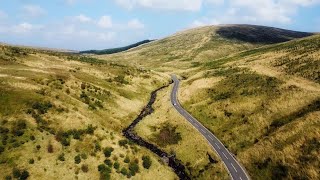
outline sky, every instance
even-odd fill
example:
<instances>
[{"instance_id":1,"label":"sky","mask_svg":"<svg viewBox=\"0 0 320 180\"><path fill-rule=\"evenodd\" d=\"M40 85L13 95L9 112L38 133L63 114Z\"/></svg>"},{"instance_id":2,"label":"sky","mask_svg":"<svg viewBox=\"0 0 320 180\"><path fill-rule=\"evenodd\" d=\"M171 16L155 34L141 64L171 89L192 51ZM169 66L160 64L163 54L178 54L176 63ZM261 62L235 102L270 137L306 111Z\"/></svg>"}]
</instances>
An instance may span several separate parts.
<instances>
[{"instance_id":1,"label":"sky","mask_svg":"<svg viewBox=\"0 0 320 180\"><path fill-rule=\"evenodd\" d=\"M185 29L208 25L227 24L249 24L264 25L300 31L313 32L320 32L320 0L46 0L0 0L0 42L13 44L76 50L101 49L123 46L147 39L157 39L165 37Z\"/></svg>"}]
</instances>

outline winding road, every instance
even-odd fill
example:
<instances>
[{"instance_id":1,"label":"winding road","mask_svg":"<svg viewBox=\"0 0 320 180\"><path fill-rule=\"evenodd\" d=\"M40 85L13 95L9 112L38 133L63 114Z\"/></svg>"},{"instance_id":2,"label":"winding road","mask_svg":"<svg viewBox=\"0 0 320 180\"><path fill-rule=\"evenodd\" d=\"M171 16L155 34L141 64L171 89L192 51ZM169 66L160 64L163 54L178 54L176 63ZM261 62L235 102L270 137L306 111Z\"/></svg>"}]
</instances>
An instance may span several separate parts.
<instances>
[{"instance_id":1,"label":"winding road","mask_svg":"<svg viewBox=\"0 0 320 180\"><path fill-rule=\"evenodd\" d=\"M233 154L228 151L219 139L215 136L205 127L197 120L188 113L180 104L177 97L178 90L180 81L179 80L176 76L177 75L172 75L172 80L174 81L174 85L173 89L171 93L171 102L175 109L199 131L207 140L211 146L216 152L218 154L225 165L231 177L231 179L236 180L248 180L250 179L245 170L236 159L235 159Z\"/></svg>"}]
</instances>

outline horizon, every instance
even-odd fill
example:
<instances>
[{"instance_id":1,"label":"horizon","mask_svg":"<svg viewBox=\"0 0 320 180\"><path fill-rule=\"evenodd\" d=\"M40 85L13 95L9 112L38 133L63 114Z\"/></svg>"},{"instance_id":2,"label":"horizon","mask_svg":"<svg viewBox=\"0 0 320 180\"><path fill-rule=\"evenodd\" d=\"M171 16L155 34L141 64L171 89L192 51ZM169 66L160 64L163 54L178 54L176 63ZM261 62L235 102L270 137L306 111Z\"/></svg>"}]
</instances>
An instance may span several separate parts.
<instances>
[{"instance_id":1,"label":"horizon","mask_svg":"<svg viewBox=\"0 0 320 180\"><path fill-rule=\"evenodd\" d=\"M320 32L320 16L316 12L320 12L320 0L311 1L305 0L300 1L274 0L265 0L258 2L251 0L238 0L231 2L228 0L188 0L184 1L180 0L174 2L154 0L145 1L137 0L116 0L110 1L88 0L58 0L51 2L43 2L35 0L26 1L14 0L10 2L4 2L0 0L0 29L1 43L16 45L73 50L105 49L125 46L146 39L161 39L177 32L196 27L211 25L236 24L249 24L267 26L297 31L310 32Z\"/></svg>"}]
</instances>

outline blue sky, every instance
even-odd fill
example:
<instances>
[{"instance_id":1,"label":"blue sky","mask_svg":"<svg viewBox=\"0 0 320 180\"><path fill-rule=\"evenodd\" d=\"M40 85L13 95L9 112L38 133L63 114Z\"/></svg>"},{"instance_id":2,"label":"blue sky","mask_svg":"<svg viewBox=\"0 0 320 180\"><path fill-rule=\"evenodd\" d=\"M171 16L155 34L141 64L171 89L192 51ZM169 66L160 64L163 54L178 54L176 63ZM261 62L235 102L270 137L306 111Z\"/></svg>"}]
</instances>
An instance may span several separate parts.
<instances>
[{"instance_id":1,"label":"blue sky","mask_svg":"<svg viewBox=\"0 0 320 180\"><path fill-rule=\"evenodd\" d=\"M0 0L0 42L15 44L79 50L90 49L101 49L125 45L146 39L154 39L161 38L182 30L199 26L221 24L238 24L240 23L272 26L302 31L320 32L320 0L52 0L48 1L38 0Z\"/></svg>"}]
</instances>

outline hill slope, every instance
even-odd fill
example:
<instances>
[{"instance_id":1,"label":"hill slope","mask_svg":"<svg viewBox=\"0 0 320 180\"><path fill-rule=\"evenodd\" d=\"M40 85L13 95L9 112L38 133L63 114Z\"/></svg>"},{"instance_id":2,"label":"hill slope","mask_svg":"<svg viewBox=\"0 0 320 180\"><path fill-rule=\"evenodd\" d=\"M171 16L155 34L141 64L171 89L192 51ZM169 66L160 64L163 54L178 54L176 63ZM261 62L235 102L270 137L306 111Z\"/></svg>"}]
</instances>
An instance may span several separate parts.
<instances>
[{"instance_id":1,"label":"hill slope","mask_svg":"<svg viewBox=\"0 0 320 180\"><path fill-rule=\"evenodd\" d=\"M319 145L320 137L318 132L320 112L320 84L319 80L320 72L320 36L309 33L298 32L268 27L245 25L226 25L205 27L184 31L167 38L153 42L145 46L127 52L109 56L98 56L109 61L135 65L139 67L171 73L178 73L185 79L182 83L179 98L184 107L222 140L246 168L253 179L291 179L318 179ZM152 135L160 131L162 127L152 122L158 122L159 117L151 116L145 123L138 126L140 134L151 134L147 137L152 142L157 142ZM187 144L168 146L175 151L178 158L193 165L196 161L185 156ZM168 110L167 104L163 103L157 107L159 113L175 113ZM166 117L160 121L177 125L178 129L183 127L176 124L177 118ZM166 95L171 92L168 88Z\"/></svg>"},{"instance_id":2,"label":"hill slope","mask_svg":"<svg viewBox=\"0 0 320 180\"><path fill-rule=\"evenodd\" d=\"M262 46L269 43L282 41L287 41L299 37L304 37L312 35L311 33L303 33L280 29L261 26L243 25L224 25L220 26L210 26L187 30L175 34L169 37L149 43L145 45L126 52L110 55L97 56L97 57L116 62L125 64L129 62L134 65L152 69L156 69L162 71L175 71L179 69L184 71L188 71L192 68L204 62L223 57L239 52ZM253 38L260 38L255 41L249 40ZM244 41L239 40L239 37L244 37Z\"/></svg>"},{"instance_id":3,"label":"hill slope","mask_svg":"<svg viewBox=\"0 0 320 180\"><path fill-rule=\"evenodd\" d=\"M319 157L320 137L318 131L320 127L319 117L320 113L320 36L316 35L308 38L246 51L232 56L207 63L202 66L203 71L184 82L180 97L184 106L223 141L245 166L251 175L253 179L277 178L310 179L319 179L319 172Z\"/></svg>"}]
</instances>

